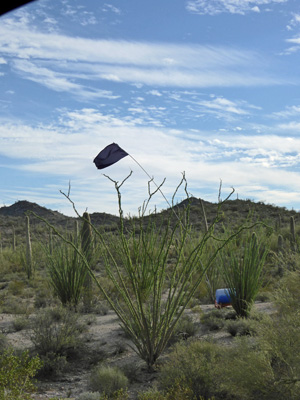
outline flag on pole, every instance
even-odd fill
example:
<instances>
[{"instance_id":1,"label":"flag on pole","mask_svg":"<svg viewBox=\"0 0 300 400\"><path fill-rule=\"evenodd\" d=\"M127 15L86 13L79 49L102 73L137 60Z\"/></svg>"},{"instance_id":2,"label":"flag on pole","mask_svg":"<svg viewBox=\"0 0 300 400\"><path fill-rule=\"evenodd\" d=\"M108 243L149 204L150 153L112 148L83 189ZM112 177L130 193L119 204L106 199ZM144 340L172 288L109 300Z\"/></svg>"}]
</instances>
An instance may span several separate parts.
<instances>
[{"instance_id":1,"label":"flag on pole","mask_svg":"<svg viewBox=\"0 0 300 400\"><path fill-rule=\"evenodd\" d=\"M114 143L112 143L104 148L95 158L94 161L93 161L98 169L103 169L117 162L121 159L128 155L128 153L121 148L120 148L118 144Z\"/></svg>"}]
</instances>

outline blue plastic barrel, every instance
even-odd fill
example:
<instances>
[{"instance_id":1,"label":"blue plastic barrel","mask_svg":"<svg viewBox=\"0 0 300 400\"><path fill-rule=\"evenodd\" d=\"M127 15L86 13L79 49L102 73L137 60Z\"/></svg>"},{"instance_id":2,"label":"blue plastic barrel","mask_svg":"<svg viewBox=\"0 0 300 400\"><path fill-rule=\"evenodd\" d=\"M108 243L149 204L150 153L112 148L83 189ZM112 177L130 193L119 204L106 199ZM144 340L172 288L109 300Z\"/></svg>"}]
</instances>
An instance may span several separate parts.
<instances>
[{"instance_id":1,"label":"blue plastic barrel","mask_svg":"<svg viewBox=\"0 0 300 400\"><path fill-rule=\"evenodd\" d=\"M217 288L215 297L216 297L215 303L219 305L230 305L231 303L231 298L229 293L229 289L223 288L225 289L218 289Z\"/></svg>"}]
</instances>

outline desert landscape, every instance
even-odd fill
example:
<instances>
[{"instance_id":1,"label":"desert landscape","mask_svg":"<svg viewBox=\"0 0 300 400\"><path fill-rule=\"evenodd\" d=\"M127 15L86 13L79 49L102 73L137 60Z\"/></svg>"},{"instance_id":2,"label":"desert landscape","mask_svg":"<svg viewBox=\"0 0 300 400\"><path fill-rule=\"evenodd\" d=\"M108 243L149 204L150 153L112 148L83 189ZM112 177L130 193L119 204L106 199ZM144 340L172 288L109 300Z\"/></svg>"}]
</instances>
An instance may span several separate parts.
<instances>
[{"instance_id":1,"label":"desert landscape","mask_svg":"<svg viewBox=\"0 0 300 400\"><path fill-rule=\"evenodd\" d=\"M297 285L299 281L299 260L297 223L298 213L270 205L237 200L225 202L220 210L219 205L192 199L175 206L176 213L181 216L188 212L193 234L187 235L184 244L179 233L174 235L178 226L170 209L152 217L119 219L108 214L83 215L82 219L66 217L61 214L28 202L18 202L12 206L0 208L1 249L0 316L2 365L0 371L3 380L0 399L66 399L87 400L114 399L151 400L174 399L253 399L280 399L287 390L291 399L297 399L299 387L298 378L299 309ZM215 290L230 283L221 266L223 260L228 271L234 274L233 266L237 259L232 254L238 257L239 282L244 285L244 296L253 290L248 284L257 271L253 298L234 304L229 306L216 310L213 297ZM54 272L60 272L73 277L81 264L79 254L84 251L84 241L77 241L95 226L102 232L98 243L93 235L93 245L86 254L82 271L91 270L79 283L81 290L78 296L66 298L67 286L60 293L56 284ZM20 363L13 376L25 368L29 380L30 368L35 369L30 379L35 385L34 391L25 385L17 393L5 380L10 360L14 356ZM190 258L209 230L214 225L214 232L204 244L211 243L194 258ZM119 236L135 251L129 254L130 265L123 262L126 257L120 250ZM214 258L207 270L202 266L208 264L217 248L212 244L217 235L222 246L222 258ZM109 246L116 262L117 273L113 272L102 246ZM21 356L26 351L30 360L39 360L34 368ZM32 265L28 266L28 241L30 237ZM159 242L168 228L171 241ZM253 372L253 367L265 379L263 384ZM167 322L163 319L171 310L173 314ZM245 370L242 378L237 375L241 367ZM159 256L165 248L167 256L163 259ZM241 277L245 271L248 275L245 283ZM164 274L154 268L159 263ZM175 270L178 283L171 279ZM155 323L160 327L153 336ZM231 237L230 243L219 239ZM22 382L16 379L15 388ZM100 241L104 237L109 239L105 243ZM169 329L178 316L175 326ZM59 283L64 279L59 275ZM92 247L93 257L89 252Z\"/></svg>"}]
</instances>

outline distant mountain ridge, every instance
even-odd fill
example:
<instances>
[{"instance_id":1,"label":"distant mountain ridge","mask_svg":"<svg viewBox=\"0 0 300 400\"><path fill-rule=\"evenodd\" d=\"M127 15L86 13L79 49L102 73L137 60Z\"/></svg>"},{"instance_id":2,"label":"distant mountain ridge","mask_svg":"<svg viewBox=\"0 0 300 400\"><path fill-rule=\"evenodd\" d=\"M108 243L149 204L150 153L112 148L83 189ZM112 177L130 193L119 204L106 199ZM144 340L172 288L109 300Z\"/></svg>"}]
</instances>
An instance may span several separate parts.
<instances>
[{"instance_id":1,"label":"distant mountain ridge","mask_svg":"<svg viewBox=\"0 0 300 400\"><path fill-rule=\"evenodd\" d=\"M249 213L251 211L256 220L272 221L271 225L275 226L275 221L280 217L283 222L287 223L290 216L293 215L296 219L300 220L300 213L293 210L288 210L284 207L280 207L260 202L256 203L250 200L243 200L238 199L234 200L229 200L223 205L222 210L226 217L227 223L230 225L240 219L245 219ZM34 212L39 216L54 224L63 225L72 223L77 218L67 216L57 211L52 210L26 200L22 200L14 203L13 205L0 207L0 217L10 217L17 218L24 217L27 212ZM189 202L191 206L191 220L193 224L201 226L203 217L202 204L205 210L208 222L211 222L215 216L217 211L217 204L202 200L201 206L201 199L192 197L174 205L174 209L175 213L183 207ZM95 212L90 214L92 223L98 226L104 226L109 229L118 225L119 221L119 216L114 215L103 212ZM157 215L165 215L172 210L168 209L157 213Z\"/></svg>"},{"instance_id":2,"label":"distant mountain ridge","mask_svg":"<svg viewBox=\"0 0 300 400\"><path fill-rule=\"evenodd\" d=\"M46 208L35 203L30 202L26 200L22 200L14 203L13 205L0 207L0 215L5 216L19 217L23 216L28 212L34 212L42 217L46 217L50 215L54 215L58 217L66 218L67 217L57 211L54 211Z\"/></svg>"},{"instance_id":3,"label":"distant mountain ridge","mask_svg":"<svg viewBox=\"0 0 300 400\"><path fill-rule=\"evenodd\" d=\"M26 200L20 200L9 206L0 207L0 217L11 217L15 218L24 217L28 213L33 212L40 217L45 219L49 222L55 224L63 224L69 221L75 220L77 217L70 217L63 214L57 211L55 211ZM99 225L106 225L108 226L119 222L119 217L106 213L98 212L90 214L91 220L94 224Z\"/></svg>"}]
</instances>

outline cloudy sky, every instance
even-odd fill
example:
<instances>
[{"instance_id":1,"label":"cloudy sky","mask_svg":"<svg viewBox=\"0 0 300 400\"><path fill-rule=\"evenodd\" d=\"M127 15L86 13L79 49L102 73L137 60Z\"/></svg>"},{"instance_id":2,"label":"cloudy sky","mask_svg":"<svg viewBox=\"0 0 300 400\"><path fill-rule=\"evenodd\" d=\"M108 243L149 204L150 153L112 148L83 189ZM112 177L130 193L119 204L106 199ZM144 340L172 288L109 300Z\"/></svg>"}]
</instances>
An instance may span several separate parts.
<instances>
[{"instance_id":1,"label":"cloudy sky","mask_svg":"<svg viewBox=\"0 0 300 400\"><path fill-rule=\"evenodd\" d=\"M300 209L300 2L296 0L39 0L0 17L0 207L25 199L69 215L74 215L71 206L61 193L71 184L71 196L80 211L118 213L115 186L103 173L120 182L133 170L132 176L122 187L124 213L136 214L147 195L148 177L132 158L127 157L101 172L93 164L94 157L108 144L115 142L134 157L158 184L166 177L163 193L171 202L172 194L185 170L190 195L217 202L220 179L224 198L234 186L236 197ZM160 209L168 206L162 196L156 196L151 205ZM178 201L184 198L184 193L178 192Z\"/></svg>"}]
</instances>

